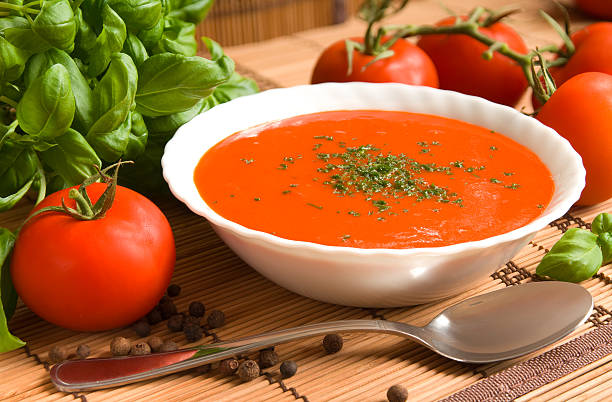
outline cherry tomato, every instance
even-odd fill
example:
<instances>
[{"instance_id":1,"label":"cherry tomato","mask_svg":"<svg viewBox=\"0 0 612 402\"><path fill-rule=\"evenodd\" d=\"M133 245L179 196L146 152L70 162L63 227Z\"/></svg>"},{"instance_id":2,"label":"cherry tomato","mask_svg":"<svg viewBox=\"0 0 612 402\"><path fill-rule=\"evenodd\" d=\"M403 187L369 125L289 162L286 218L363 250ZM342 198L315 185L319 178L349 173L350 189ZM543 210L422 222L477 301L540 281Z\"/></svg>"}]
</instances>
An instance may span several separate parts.
<instances>
[{"instance_id":1,"label":"cherry tomato","mask_svg":"<svg viewBox=\"0 0 612 402\"><path fill-rule=\"evenodd\" d=\"M582 156L584 166L586 170L586 186L577 204L582 205L592 205L606 200L612 196L612 175L610 175L610 155L612 155L612 101L612 75L596 72L587 72L573 77L560 86L557 90L543 106L537 116L538 120L557 131L560 135L567 139L578 153Z\"/></svg>"},{"instance_id":2,"label":"cherry tomato","mask_svg":"<svg viewBox=\"0 0 612 402\"><path fill-rule=\"evenodd\" d=\"M437 70L441 88L481 97L502 104L513 106L518 102L527 87L527 82L522 69L516 62L496 52L491 60L483 59L482 54L487 50L487 46L468 36L459 34L447 35L426 35L420 38L417 44L432 58ZM497 22L488 27L479 28L480 32L493 39L507 43L511 49L522 54L527 54L528 50L522 38L511 28L501 22ZM435 25L440 26L454 25L455 17L449 17L440 21Z\"/></svg>"},{"instance_id":3,"label":"cherry tomato","mask_svg":"<svg viewBox=\"0 0 612 402\"><path fill-rule=\"evenodd\" d=\"M564 66L560 67L551 67L549 70L558 87L574 76L586 72L599 72L612 74L612 52L605 49L612 49L612 22L598 22L590 25L574 33L571 37L571 39L575 46L575 52ZM532 100L533 105L536 110L541 106L534 96Z\"/></svg>"},{"instance_id":4,"label":"cherry tomato","mask_svg":"<svg viewBox=\"0 0 612 402\"><path fill-rule=\"evenodd\" d=\"M576 0L576 6L585 13L594 17L602 19L612 19L612 2L609 0Z\"/></svg>"},{"instance_id":5,"label":"cherry tomato","mask_svg":"<svg viewBox=\"0 0 612 402\"><path fill-rule=\"evenodd\" d=\"M344 40L337 41L324 50L317 61L313 71L311 82L315 84L325 82L344 82L357 81L382 83L383 82L395 82L407 84L438 87L438 79L435 67L429 57L419 48L407 40L400 39L389 48L395 53L391 57L380 59L366 67L367 64L373 60L374 56L364 54L356 50L353 51L352 73L347 76L348 66L347 52ZM350 38L356 42L363 43L363 38ZM384 38L384 44L388 38Z\"/></svg>"},{"instance_id":6,"label":"cherry tomato","mask_svg":"<svg viewBox=\"0 0 612 402\"><path fill-rule=\"evenodd\" d=\"M157 206L143 196L125 187L117 186L114 203L103 218L89 221L78 220L59 212L46 212L38 215L24 225L17 238L11 263L11 274L17 292L28 307L39 316L54 324L74 330L93 331L112 329L130 324L146 315L161 298L170 281L175 261L175 249L172 231L166 218ZM62 198L68 206L74 208L76 202L68 197L69 188L50 195L39 204L35 210L48 206L61 205ZM89 196L94 204L107 186L102 183L95 183L86 188Z\"/></svg>"}]
</instances>

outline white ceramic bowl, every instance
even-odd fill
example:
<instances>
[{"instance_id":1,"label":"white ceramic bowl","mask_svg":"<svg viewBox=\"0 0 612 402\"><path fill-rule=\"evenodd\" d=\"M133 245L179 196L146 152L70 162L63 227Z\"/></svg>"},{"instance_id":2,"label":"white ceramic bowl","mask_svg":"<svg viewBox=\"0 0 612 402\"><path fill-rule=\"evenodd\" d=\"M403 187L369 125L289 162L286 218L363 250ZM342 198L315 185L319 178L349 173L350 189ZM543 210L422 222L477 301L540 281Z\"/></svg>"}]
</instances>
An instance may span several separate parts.
<instances>
[{"instance_id":1,"label":"white ceramic bowl","mask_svg":"<svg viewBox=\"0 0 612 402\"><path fill-rule=\"evenodd\" d=\"M162 159L163 173L173 194L193 211L207 219L220 237L247 263L272 281L299 294L330 303L366 307L388 307L418 304L448 297L468 289L511 259L536 233L550 222L562 216L578 199L585 183L585 172L580 157L565 139L549 128L511 108L474 97L448 91L399 84L332 83L271 90L234 100L215 107L182 126L168 143ZM513 231L481 240L440 247L408 249L362 249L323 245L307 242L289 240L248 228L219 216L201 198L193 180L194 169L203 154L222 139L236 132L262 123L314 112L350 109L400 110L438 115L461 120L488 128L504 134L534 151L551 171L556 188L551 202L539 218Z\"/></svg>"}]
</instances>

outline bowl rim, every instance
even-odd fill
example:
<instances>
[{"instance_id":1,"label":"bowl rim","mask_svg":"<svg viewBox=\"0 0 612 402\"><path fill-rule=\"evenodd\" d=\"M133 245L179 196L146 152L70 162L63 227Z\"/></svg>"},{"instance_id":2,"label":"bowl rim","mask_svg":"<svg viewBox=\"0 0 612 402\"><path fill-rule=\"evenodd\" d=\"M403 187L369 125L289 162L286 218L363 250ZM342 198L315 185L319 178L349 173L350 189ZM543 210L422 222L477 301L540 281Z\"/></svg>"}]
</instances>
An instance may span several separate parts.
<instances>
[{"instance_id":1,"label":"bowl rim","mask_svg":"<svg viewBox=\"0 0 612 402\"><path fill-rule=\"evenodd\" d=\"M382 255L398 256L425 255L429 254L442 256L454 254L460 251L475 251L514 241L536 233L551 222L563 216L579 198L585 184L586 173L581 158L568 141L551 128L511 107L491 102L483 98L435 88L394 83L373 83L352 82L348 83L325 83L272 89L238 98L217 106L197 116L180 127L175 134L166 144L161 161L164 177L173 195L195 213L203 217L213 225L230 231L240 237L288 249L300 249L310 252L319 252L341 254L347 254L353 256ZM434 96L450 96L467 101L483 104L492 109L497 109L496 113L511 113L522 118L531 119L531 124L536 124L565 150L574 156L572 163L577 180L555 206L548 205L540 216L527 224L513 230L483 239L452 244L444 246L408 248L399 249L393 248L363 248L326 245L308 241L292 240L249 228L221 216L205 203L197 191L198 199L194 200L175 178L182 171L172 166L174 158L180 158L181 143L187 139L187 132L192 128L196 128L199 121L207 118L208 113L224 113L228 109L243 107L251 102L264 102L266 98L278 96L290 91L315 90L324 87L332 89L339 85L343 87L368 88L377 86L391 88L410 88L409 91L422 91L427 94L440 93ZM202 152L202 156L212 147L235 132L235 130L223 136ZM265 120L245 128L253 127L275 120ZM361 109L384 110L365 106ZM190 183L195 187L192 170ZM346 110L350 108L326 109L327 110ZM306 114L297 112L294 116ZM555 181L555 194L558 188ZM537 155L536 151L527 147Z\"/></svg>"}]
</instances>

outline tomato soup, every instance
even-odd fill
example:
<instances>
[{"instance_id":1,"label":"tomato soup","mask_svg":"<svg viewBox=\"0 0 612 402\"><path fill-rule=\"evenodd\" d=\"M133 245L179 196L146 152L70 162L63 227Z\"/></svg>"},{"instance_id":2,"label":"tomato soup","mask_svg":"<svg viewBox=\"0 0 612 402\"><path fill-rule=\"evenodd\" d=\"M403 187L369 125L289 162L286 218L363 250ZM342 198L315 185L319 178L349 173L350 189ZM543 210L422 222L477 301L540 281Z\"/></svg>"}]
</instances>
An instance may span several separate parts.
<instances>
[{"instance_id":1,"label":"tomato soup","mask_svg":"<svg viewBox=\"0 0 612 402\"><path fill-rule=\"evenodd\" d=\"M332 111L294 117L261 125L231 135L206 152L195 169L194 181L204 201L221 216L249 228L284 238L328 245L364 248L406 248L443 246L482 239L507 232L522 226L538 217L550 201L554 190L554 184L548 169L533 152L509 138L486 128L443 117L405 112L359 110L355 111Z\"/></svg>"}]
</instances>

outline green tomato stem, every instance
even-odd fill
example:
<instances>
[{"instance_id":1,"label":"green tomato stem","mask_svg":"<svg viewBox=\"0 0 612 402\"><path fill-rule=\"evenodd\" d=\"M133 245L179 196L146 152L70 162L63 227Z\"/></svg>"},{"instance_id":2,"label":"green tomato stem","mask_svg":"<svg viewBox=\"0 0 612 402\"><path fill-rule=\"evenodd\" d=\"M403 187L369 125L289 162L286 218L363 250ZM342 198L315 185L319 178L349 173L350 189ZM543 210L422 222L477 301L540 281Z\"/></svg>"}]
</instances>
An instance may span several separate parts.
<instances>
[{"instance_id":1,"label":"green tomato stem","mask_svg":"<svg viewBox=\"0 0 612 402\"><path fill-rule=\"evenodd\" d=\"M28 13L37 14L41 11L27 7L26 5L20 5L9 3L2 2L1 4L0 2L0 8L8 9L16 11L23 13Z\"/></svg>"}]
</instances>

